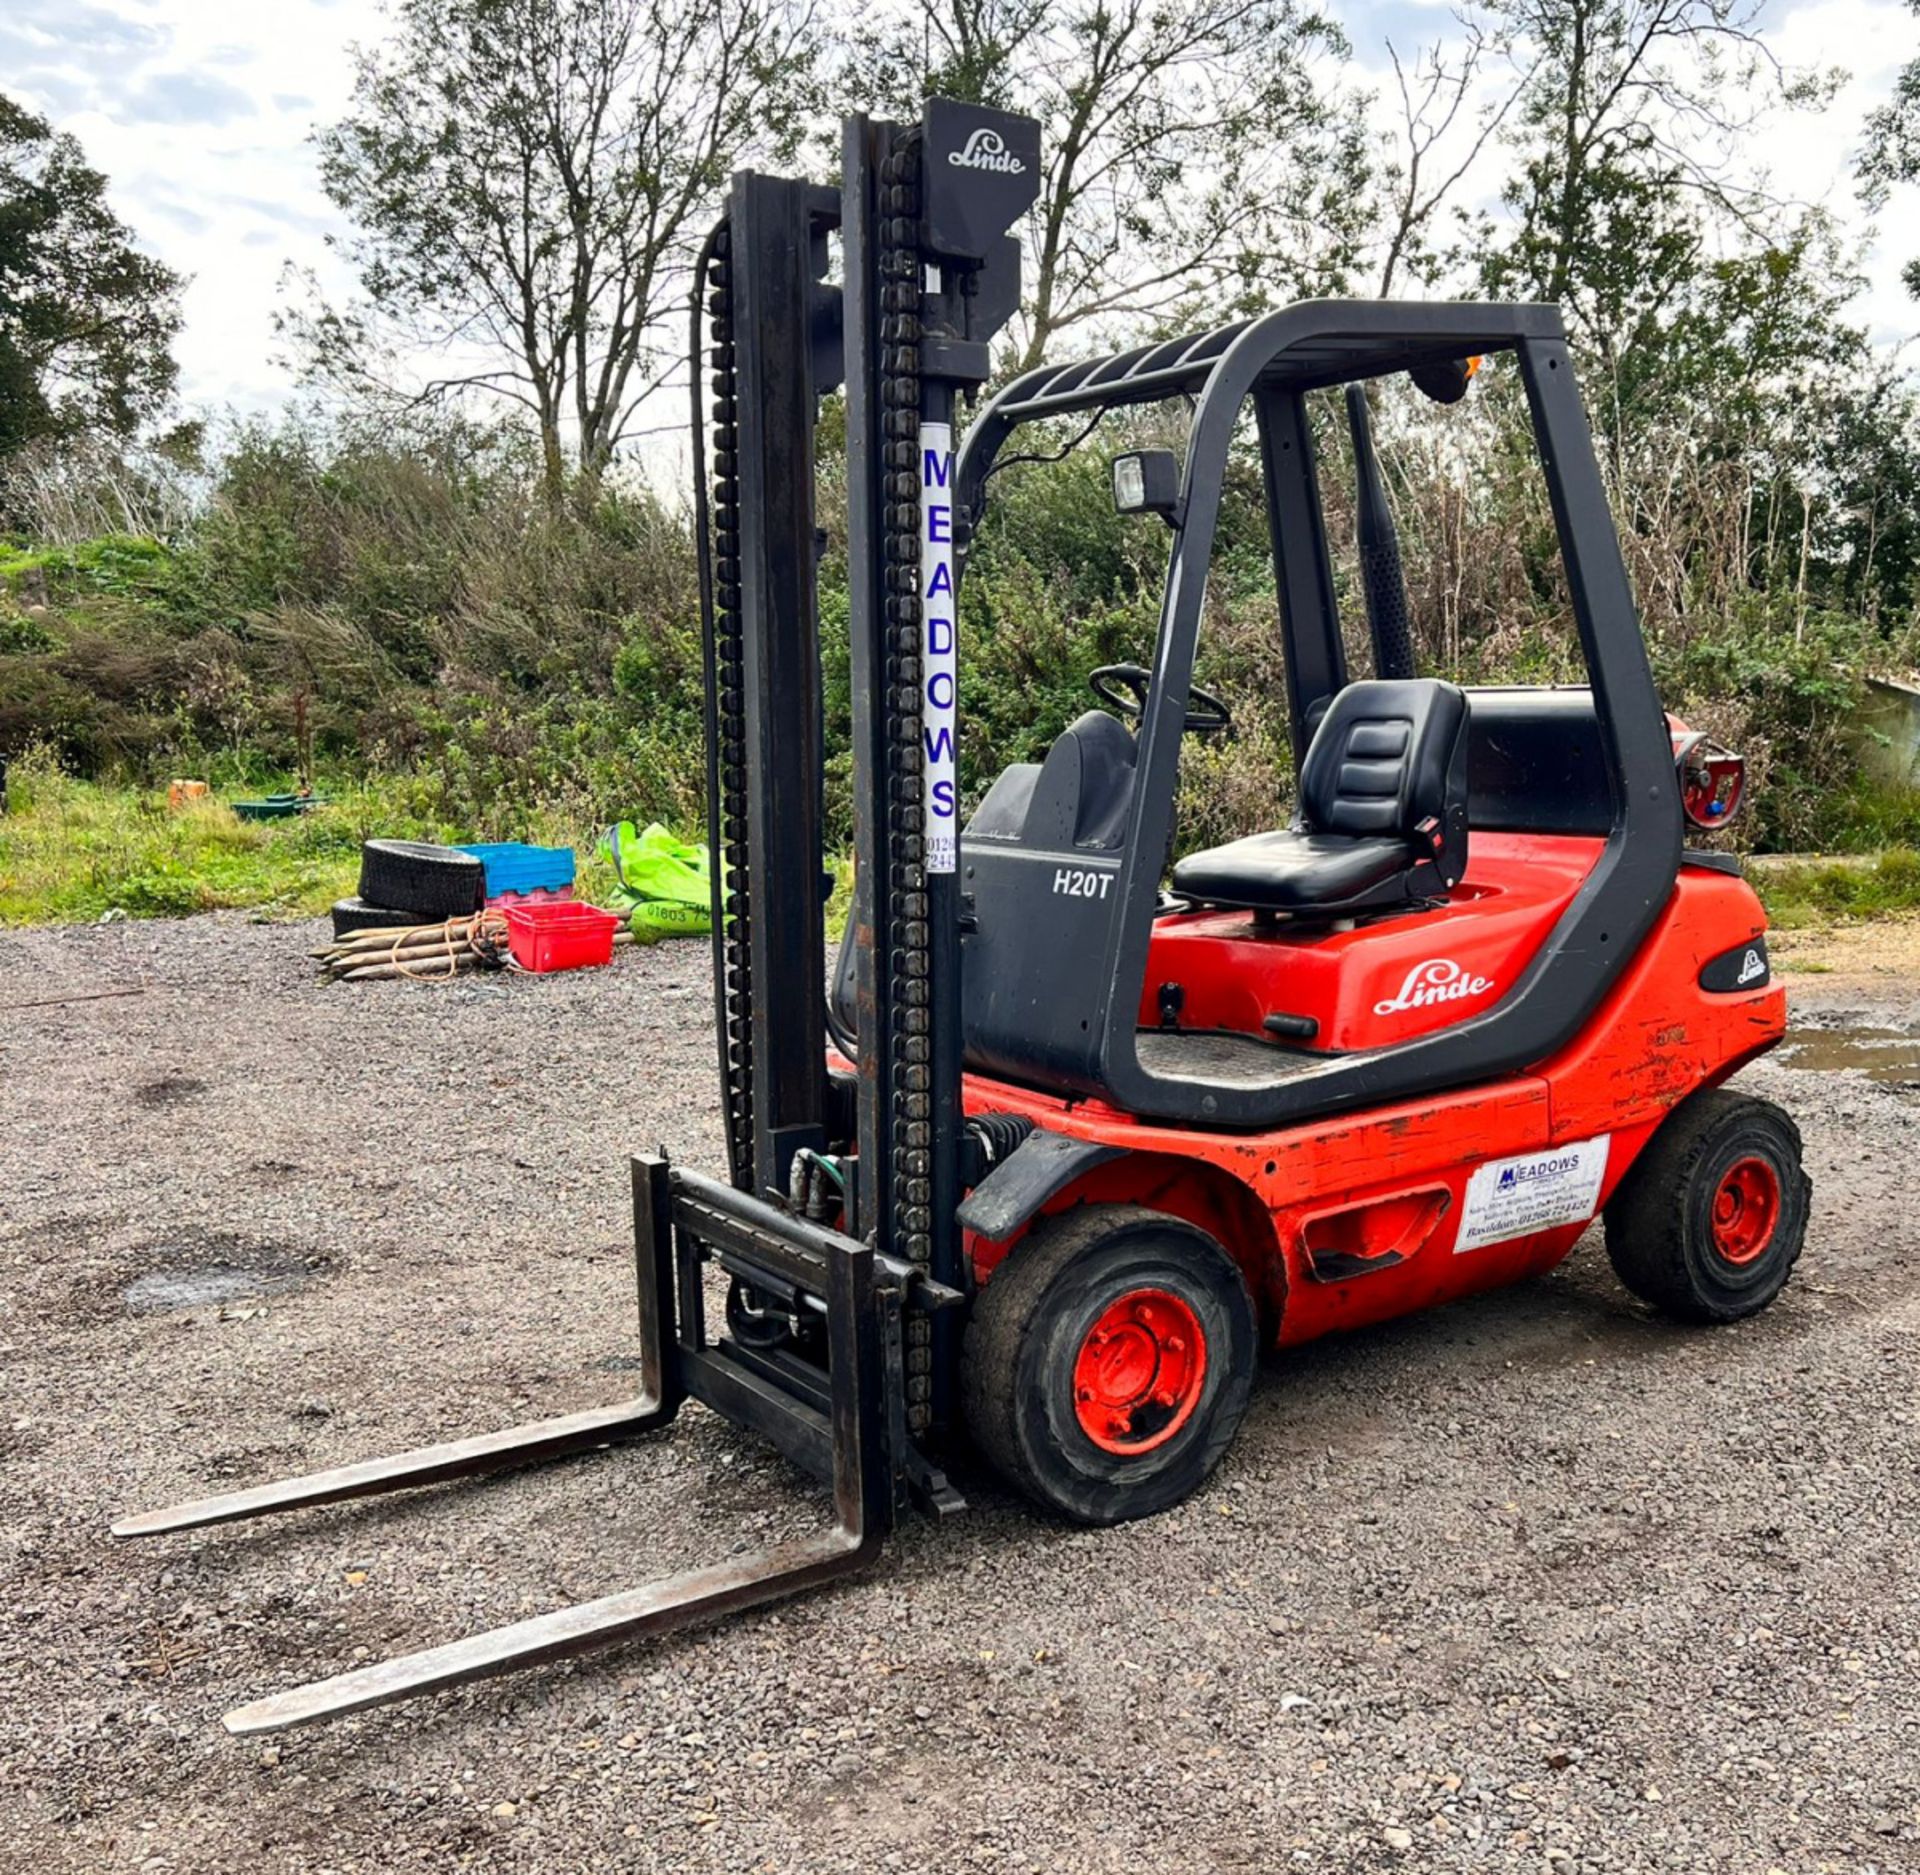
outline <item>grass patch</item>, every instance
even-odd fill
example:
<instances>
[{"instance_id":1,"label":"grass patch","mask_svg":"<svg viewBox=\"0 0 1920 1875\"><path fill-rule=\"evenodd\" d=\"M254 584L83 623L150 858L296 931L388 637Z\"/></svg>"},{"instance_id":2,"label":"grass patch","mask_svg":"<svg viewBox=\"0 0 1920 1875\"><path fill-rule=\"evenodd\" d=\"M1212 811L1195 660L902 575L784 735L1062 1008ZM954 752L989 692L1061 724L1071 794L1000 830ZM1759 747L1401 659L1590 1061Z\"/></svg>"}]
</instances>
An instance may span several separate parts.
<instances>
[{"instance_id":1,"label":"grass patch","mask_svg":"<svg viewBox=\"0 0 1920 1875\"><path fill-rule=\"evenodd\" d=\"M53 588L144 596L165 580L173 562L173 554L156 540L139 536L106 535L71 546L13 548L0 543L0 586L10 587L37 581Z\"/></svg>"},{"instance_id":2,"label":"grass patch","mask_svg":"<svg viewBox=\"0 0 1920 1875\"><path fill-rule=\"evenodd\" d=\"M257 823L241 821L225 803L207 799L172 812L163 792L76 780L36 753L13 763L8 776L9 813L0 817L0 927L95 921L112 910L137 918L181 916L233 907L285 918L314 917L356 889L361 841L379 836L451 842L510 838L576 847L578 896L601 900L613 883L611 871L594 850L597 828L579 824L560 810L534 808L514 827L463 828L422 810L408 778L320 787L330 802L294 820Z\"/></svg>"},{"instance_id":3,"label":"grass patch","mask_svg":"<svg viewBox=\"0 0 1920 1875\"><path fill-rule=\"evenodd\" d=\"M241 822L224 803L204 799L173 813L163 795L76 781L34 762L10 771L8 815L0 819L0 926L92 921L115 909L133 917L175 916L232 907L263 908L289 916L312 915L352 889L357 870L357 845L340 809L326 809L300 822L257 824Z\"/></svg>"},{"instance_id":4,"label":"grass patch","mask_svg":"<svg viewBox=\"0 0 1920 1875\"><path fill-rule=\"evenodd\" d=\"M1881 853L1870 863L1824 860L1753 870L1752 879L1773 924L1786 931L1848 919L1860 919L1920 909L1920 851L1898 846Z\"/></svg>"},{"instance_id":5,"label":"grass patch","mask_svg":"<svg viewBox=\"0 0 1920 1875\"><path fill-rule=\"evenodd\" d=\"M356 888L361 841L378 836L448 842L515 839L576 848L578 896L604 904L614 884L611 868L596 850L600 824L583 817L582 803L536 804L502 825L495 816L469 826L453 825L431 808L429 786L405 775L321 784L329 803L291 821L248 823L211 798L171 812L163 791L76 780L37 751L13 762L9 775L10 812L0 818L0 927L93 921L112 910L137 918L180 916L235 907L288 918L317 916ZM1832 859L1753 869L1751 876L1775 927L1790 930L1920 909L1920 851L1894 846L1870 861ZM835 884L827 915L830 936L843 924L851 898L852 863L844 856L834 863ZM292 783L265 781L248 792L268 793Z\"/></svg>"}]
</instances>

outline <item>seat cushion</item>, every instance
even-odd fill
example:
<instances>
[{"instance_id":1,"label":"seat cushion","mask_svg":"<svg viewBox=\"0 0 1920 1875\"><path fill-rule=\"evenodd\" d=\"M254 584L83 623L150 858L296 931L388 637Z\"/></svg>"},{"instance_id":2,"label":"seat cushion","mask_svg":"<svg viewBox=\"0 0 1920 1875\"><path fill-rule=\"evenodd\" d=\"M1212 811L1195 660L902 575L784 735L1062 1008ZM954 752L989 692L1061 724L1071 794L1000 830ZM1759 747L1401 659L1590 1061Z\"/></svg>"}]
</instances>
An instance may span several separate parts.
<instances>
[{"instance_id":1,"label":"seat cushion","mask_svg":"<svg viewBox=\"0 0 1920 1875\"><path fill-rule=\"evenodd\" d=\"M1201 902L1334 918L1405 909L1449 892L1464 872L1467 851L1465 694L1435 679L1357 680L1337 692L1314 732L1301 769L1299 813L1295 829L1259 834L1189 857L1173 871L1174 890Z\"/></svg>"},{"instance_id":2,"label":"seat cushion","mask_svg":"<svg viewBox=\"0 0 1920 1875\"><path fill-rule=\"evenodd\" d=\"M1344 905L1360 899L1408 869L1410 856L1406 841L1390 837L1363 838L1282 830L1260 833L1191 856L1176 865L1171 878L1174 892L1217 905L1292 912Z\"/></svg>"}]
</instances>

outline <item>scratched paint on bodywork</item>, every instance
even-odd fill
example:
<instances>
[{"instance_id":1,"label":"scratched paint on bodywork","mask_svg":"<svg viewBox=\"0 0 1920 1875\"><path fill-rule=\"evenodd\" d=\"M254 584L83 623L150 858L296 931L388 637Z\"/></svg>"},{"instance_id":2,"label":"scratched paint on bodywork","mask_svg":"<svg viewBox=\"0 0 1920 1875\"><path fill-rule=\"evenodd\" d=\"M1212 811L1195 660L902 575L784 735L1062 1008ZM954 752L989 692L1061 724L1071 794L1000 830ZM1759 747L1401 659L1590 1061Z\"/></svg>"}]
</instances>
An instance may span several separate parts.
<instances>
[{"instance_id":1,"label":"scratched paint on bodywork","mask_svg":"<svg viewBox=\"0 0 1920 1875\"><path fill-rule=\"evenodd\" d=\"M1689 869L1682 871L1663 919L1575 1042L1550 1060L1542 1070L1551 1088L1553 1143L1655 1122L1695 1088L1716 1084L1785 1035L1786 991L1777 980L1748 992L1713 993L1699 987L1698 972L1711 957L1764 933L1764 914L1750 886L1738 877Z\"/></svg>"}]
</instances>

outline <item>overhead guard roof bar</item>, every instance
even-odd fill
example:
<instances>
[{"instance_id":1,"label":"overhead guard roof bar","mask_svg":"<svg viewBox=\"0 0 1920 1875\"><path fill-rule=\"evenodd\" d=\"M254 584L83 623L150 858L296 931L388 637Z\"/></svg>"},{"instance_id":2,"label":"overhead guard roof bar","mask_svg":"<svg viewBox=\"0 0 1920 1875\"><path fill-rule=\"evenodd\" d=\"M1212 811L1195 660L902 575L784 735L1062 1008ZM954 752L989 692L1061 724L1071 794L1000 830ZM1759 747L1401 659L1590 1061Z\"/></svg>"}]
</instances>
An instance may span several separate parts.
<instances>
[{"instance_id":1,"label":"overhead guard roof bar","mask_svg":"<svg viewBox=\"0 0 1920 1875\"><path fill-rule=\"evenodd\" d=\"M1522 337L1558 337L1561 328L1556 308L1447 302L1443 310L1458 317L1459 332L1437 338L1432 332L1434 303L1405 301L1405 322L1394 316L1401 308L1376 302L1306 302L1272 314L1061 366L1042 366L1008 387L999 397L995 414L1009 424L1105 407L1148 403L1202 392L1223 359L1243 341L1265 337L1274 348L1259 370L1260 380L1302 390L1395 373L1424 362L1509 349Z\"/></svg>"}]
</instances>

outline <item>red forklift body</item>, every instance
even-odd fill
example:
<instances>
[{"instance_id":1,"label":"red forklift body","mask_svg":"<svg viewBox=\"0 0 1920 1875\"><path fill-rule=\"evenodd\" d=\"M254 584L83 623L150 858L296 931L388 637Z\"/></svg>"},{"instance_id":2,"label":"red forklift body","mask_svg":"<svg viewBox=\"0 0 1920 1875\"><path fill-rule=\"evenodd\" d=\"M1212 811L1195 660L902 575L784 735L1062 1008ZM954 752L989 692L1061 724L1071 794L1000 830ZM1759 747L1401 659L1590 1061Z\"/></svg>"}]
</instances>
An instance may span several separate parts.
<instances>
[{"instance_id":1,"label":"red forklift body","mask_svg":"<svg viewBox=\"0 0 1920 1875\"><path fill-rule=\"evenodd\" d=\"M1657 1126L1690 1093L1718 1084L1785 1034L1786 992L1760 967L1751 987L1705 988L1701 977L1720 959L1764 958L1765 916L1749 884L1716 869L1686 867L1655 930L1582 1035L1531 1073L1362 1113L1240 1136L1169 1126L1148 1128L1099 1101L1065 1101L974 1075L965 1084L969 1112L1020 1112L1045 1130L1120 1151L1051 1195L1032 1221L1090 1203L1145 1202L1197 1225L1231 1250L1262 1307L1269 1337L1283 1346L1369 1324L1544 1272L1560 1261L1608 1202ZM1515 916L1537 944L1543 923L1579 880L1581 842L1508 836L1468 878L1480 888L1465 904L1494 906L1493 930L1467 935L1476 918L1451 906L1403 924L1448 932L1445 963L1490 976L1525 960L1527 943L1502 927ZM1241 988L1250 973L1297 970L1299 938L1215 927L1226 914L1174 917L1154 948L1191 988L1189 1005L1230 1018L1247 1007ZM1442 941L1407 940L1399 922L1325 938L1332 981L1348 970L1363 984L1402 983ZM974 1278L985 1283L1017 1241L967 1236ZM1454 1012L1443 999L1408 1011L1355 1014L1355 1025L1444 1021ZM1385 960L1352 963L1370 939L1391 951ZM1538 854L1535 885L1518 885L1529 854ZM1524 903L1510 912L1502 905L1503 879Z\"/></svg>"},{"instance_id":2,"label":"red forklift body","mask_svg":"<svg viewBox=\"0 0 1920 1875\"><path fill-rule=\"evenodd\" d=\"M1543 943L1594 866L1601 842L1586 836L1495 834L1475 840L1469 872L1444 901L1424 911L1339 932L1262 925L1253 913L1209 908L1161 919L1154 925L1139 1021L1148 1030L1160 1021L1170 985L1181 990L1180 1021L1194 1028L1262 1036L1276 1011L1293 1018L1299 1048L1332 1056L1391 1045L1440 1029L1496 1002Z\"/></svg>"}]
</instances>

